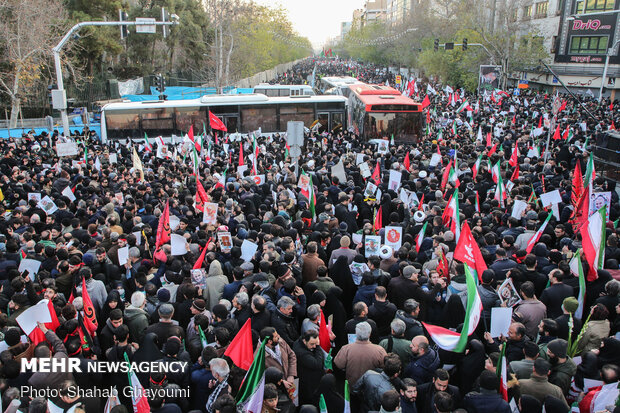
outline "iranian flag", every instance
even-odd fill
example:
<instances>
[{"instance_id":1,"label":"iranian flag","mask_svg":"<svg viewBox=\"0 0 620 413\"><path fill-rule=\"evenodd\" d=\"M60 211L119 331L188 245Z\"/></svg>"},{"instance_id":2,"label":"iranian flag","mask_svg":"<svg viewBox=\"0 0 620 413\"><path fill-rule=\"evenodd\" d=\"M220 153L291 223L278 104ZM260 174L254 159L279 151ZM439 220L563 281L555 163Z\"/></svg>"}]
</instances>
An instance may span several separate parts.
<instances>
[{"instance_id":1,"label":"iranian flag","mask_svg":"<svg viewBox=\"0 0 620 413\"><path fill-rule=\"evenodd\" d=\"M152 150L152 145L150 143L147 135L145 131L144 138L145 136L145 149L147 152L151 152Z\"/></svg>"},{"instance_id":2,"label":"iranian flag","mask_svg":"<svg viewBox=\"0 0 620 413\"><path fill-rule=\"evenodd\" d=\"M224 188L225 186L227 170L229 168L226 168L226 169L222 174L215 186L216 190L218 188Z\"/></svg>"},{"instance_id":3,"label":"iranian flag","mask_svg":"<svg viewBox=\"0 0 620 413\"><path fill-rule=\"evenodd\" d=\"M418 234L417 234L415 239L416 247L416 252L420 253L419 252L421 247L422 242L423 242L428 222L425 222L422 228Z\"/></svg>"},{"instance_id":4,"label":"iranian flag","mask_svg":"<svg viewBox=\"0 0 620 413\"><path fill-rule=\"evenodd\" d=\"M249 413L260 413L262 410L264 390L265 380L265 346L268 340L263 340L262 344L254 357L252 364L245 377L236 397L237 406L243 411Z\"/></svg>"},{"instance_id":5,"label":"iranian flag","mask_svg":"<svg viewBox=\"0 0 620 413\"><path fill-rule=\"evenodd\" d=\"M606 205L588 218L585 225L581 227L583 253L590 268L588 272L588 280L592 281L598 278L597 270L603 268L606 237L606 233L605 229L606 223Z\"/></svg>"},{"instance_id":6,"label":"iranian flag","mask_svg":"<svg viewBox=\"0 0 620 413\"><path fill-rule=\"evenodd\" d=\"M497 149L498 143L495 143L492 147L488 152L487 156L490 157L495 153Z\"/></svg>"},{"instance_id":7,"label":"iranian flag","mask_svg":"<svg viewBox=\"0 0 620 413\"><path fill-rule=\"evenodd\" d=\"M312 175L309 175L309 183L308 187L309 195L308 200L309 198L309 208L313 218L315 217L316 196L315 195L312 179Z\"/></svg>"},{"instance_id":8,"label":"iranian flag","mask_svg":"<svg viewBox=\"0 0 620 413\"><path fill-rule=\"evenodd\" d=\"M546 219L541 226L537 231L530 239L527 244L526 249L527 254L530 254L533 248L536 244L544 232L546 227L552 216L552 215L553 214L549 213Z\"/></svg>"},{"instance_id":9,"label":"iranian flag","mask_svg":"<svg viewBox=\"0 0 620 413\"><path fill-rule=\"evenodd\" d=\"M507 199L506 190L505 186L501 177L501 175L499 175L494 196L494 199L498 200L500 207L504 208L506 204L503 202Z\"/></svg>"},{"instance_id":10,"label":"iranian flag","mask_svg":"<svg viewBox=\"0 0 620 413\"><path fill-rule=\"evenodd\" d=\"M500 162L498 161L491 169L492 178L495 183L498 183L500 175L501 175L500 168Z\"/></svg>"},{"instance_id":11,"label":"iranian flag","mask_svg":"<svg viewBox=\"0 0 620 413\"><path fill-rule=\"evenodd\" d=\"M481 127L479 127L476 139L476 141L480 141L481 142L483 141L483 137L481 129Z\"/></svg>"},{"instance_id":12,"label":"iranian flag","mask_svg":"<svg viewBox=\"0 0 620 413\"><path fill-rule=\"evenodd\" d=\"M460 223L458 197L458 188L456 188L451 197L446 207L442 216L443 221L444 225L450 225L450 230L454 233L456 242L458 242L460 235Z\"/></svg>"},{"instance_id":13,"label":"iranian flag","mask_svg":"<svg viewBox=\"0 0 620 413\"><path fill-rule=\"evenodd\" d=\"M473 179L475 179L480 169L480 167L482 159L482 155L481 153L472 168L473 175Z\"/></svg>"},{"instance_id":14,"label":"iranian flag","mask_svg":"<svg viewBox=\"0 0 620 413\"><path fill-rule=\"evenodd\" d=\"M253 174L256 175L258 174L258 168L257 170L258 162L258 155L259 147L257 143L256 133L253 133L253 157L254 155L252 171L253 169Z\"/></svg>"},{"instance_id":15,"label":"iranian flag","mask_svg":"<svg viewBox=\"0 0 620 413\"><path fill-rule=\"evenodd\" d=\"M343 413L351 413L350 399L350 395L349 386L348 380L345 380L344 395L344 408Z\"/></svg>"},{"instance_id":16,"label":"iranian flag","mask_svg":"<svg viewBox=\"0 0 620 413\"><path fill-rule=\"evenodd\" d=\"M502 348L498 362L496 371L497 375L500 380L500 394L505 401L508 401L507 384L507 366L505 352L506 347L506 343L502 344Z\"/></svg>"},{"instance_id":17,"label":"iranian flag","mask_svg":"<svg viewBox=\"0 0 620 413\"><path fill-rule=\"evenodd\" d=\"M461 353L465 351L468 337L474 332L479 322L482 309L482 303L477 289L475 280L466 263L464 264L467 287L467 306L465 319L461 333L454 332L445 328L424 323L423 324L434 343L443 350Z\"/></svg>"},{"instance_id":18,"label":"iranian flag","mask_svg":"<svg viewBox=\"0 0 620 413\"><path fill-rule=\"evenodd\" d=\"M459 108L458 107L457 113L461 113L461 112L466 110L469 111L473 111L473 108L470 106L468 101L467 100L463 102Z\"/></svg>"},{"instance_id":19,"label":"iranian flag","mask_svg":"<svg viewBox=\"0 0 620 413\"><path fill-rule=\"evenodd\" d=\"M579 249L570 261L569 264L571 272L574 276L578 277L579 283L578 303L579 303L578 307L574 314L574 318L582 319L585 300L585 293L586 291L585 280L581 258L582 258L582 251L583 250Z\"/></svg>"},{"instance_id":20,"label":"iranian flag","mask_svg":"<svg viewBox=\"0 0 620 413\"><path fill-rule=\"evenodd\" d=\"M466 220L462 227L460 237L454 251L453 258L458 260L470 266L472 271L480 281L483 271L487 269L487 267L478 245L473 236L470 229L469 225Z\"/></svg>"},{"instance_id":21,"label":"iranian flag","mask_svg":"<svg viewBox=\"0 0 620 413\"><path fill-rule=\"evenodd\" d=\"M134 371L132 370L128 372L129 383L132 389L132 395L131 393L133 409L134 413L150 413L150 407L146 398L144 389ZM129 358L125 352L124 356L126 363L130 364Z\"/></svg>"},{"instance_id":22,"label":"iranian flag","mask_svg":"<svg viewBox=\"0 0 620 413\"><path fill-rule=\"evenodd\" d=\"M325 400L323 394L320 394L319 405L319 409L320 413L328 413Z\"/></svg>"},{"instance_id":23,"label":"iranian flag","mask_svg":"<svg viewBox=\"0 0 620 413\"><path fill-rule=\"evenodd\" d=\"M456 137L457 133L457 125L455 120L452 124L452 132Z\"/></svg>"},{"instance_id":24,"label":"iranian flag","mask_svg":"<svg viewBox=\"0 0 620 413\"><path fill-rule=\"evenodd\" d=\"M450 177L452 169L453 161L452 159L451 159L445 169L442 177L441 186L441 191L445 190L446 185Z\"/></svg>"},{"instance_id":25,"label":"iranian flag","mask_svg":"<svg viewBox=\"0 0 620 413\"><path fill-rule=\"evenodd\" d=\"M480 208L479 195L477 191L476 190L475 207L475 211L479 213L480 212Z\"/></svg>"}]
</instances>

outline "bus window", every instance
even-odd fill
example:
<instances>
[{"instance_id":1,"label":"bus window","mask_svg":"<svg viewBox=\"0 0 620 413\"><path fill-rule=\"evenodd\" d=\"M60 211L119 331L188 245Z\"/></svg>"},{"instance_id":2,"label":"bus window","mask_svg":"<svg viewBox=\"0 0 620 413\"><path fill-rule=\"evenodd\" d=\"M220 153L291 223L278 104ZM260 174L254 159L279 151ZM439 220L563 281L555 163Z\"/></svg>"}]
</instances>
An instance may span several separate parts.
<instances>
[{"instance_id":1,"label":"bus window","mask_svg":"<svg viewBox=\"0 0 620 413\"><path fill-rule=\"evenodd\" d=\"M174 125L174 108L161 108L159 109L153 109L142 111L141 115L142 121L141 123L143 132L149 135L159 135L168 130L173 129Z\"/></svg>"},{"instance_id":2,"label":"bus window","mask_svg":"<svg viewBox=\"0 0 620 413\"><path fill-rule=\"evenodd\" d=\"M303 121L305 126L308 127L314 120L314 109L313 104L292 104L288 105L280 105L280 129L285 130L288 121Z\"/></svg>"},{"instance_id":3,"label":"bus window","mask_svg":"<svg viewBox=\"0 0 620 413\"><path fill-rule=\"evenodd\" d=\"M337 132L339 132L343 127L344 117L344 113L342 112L333 112L332 115L332 122L330 126L332 131Z\"/></svg>"},{"instance_id":4,"label":"bus window","mask_svg":"<svg viewBox=\"0 0 620 413\"><path fill-rule=\"evenodd\" d=\"M290 89L280 89L276 91L279 91L279 96L284 97L290 96L292 94ZM278 96L278 95L274 95L274 96Z\"/></svg>"},{"instance_id":5,"label":"bus window","mask_svg":"<svg viewBox=\"0 0 620 413\"><path fill-rule=\"evenodd\" d=\"M319 113L318 115L318 119L321 126L319 129L319 133L330 130L329 129L329 114L327 113Z\"/></svg>"},{"instance_id":6,"label":"bus window","mask_svg":"<svg viewBox=\"0 0 620 413\"><path fill-rule=\"evenodd\" d=\"M133 137L131 132L134 131L139 132L139 114L137 114L135 110L129 110L125 111L117 111L110 113L106 113L105 117L108 136L110 138L123 139L129 137Z\"/></svg>"},{"instance_id":7,"label":"bus window","mask_svg":"<svg viewBox=\"0 0 620 413\"><path fill-rule=\"evenodd\" d=\"M257 106L253 108L241 107L241 124L240 133L248 133L257 130L261 127L263 131L268 132L277 131L277 126L276 105L264 105L260 106Z\"/></svg>"},{"instance_id":8,"label":"bus window","mask_svg":"<svg viewBox=\"0 0 620 413\"><path fill-rule=\"evenodd\" d=\"M203 127L207 122L206 111L201 111L199 107L175 107L176 121L176 126L173 133L176 134L183 134L188 132L190 125L194 125L194 132L197 134L202 133Z\"/></svg>"}]
</instances>

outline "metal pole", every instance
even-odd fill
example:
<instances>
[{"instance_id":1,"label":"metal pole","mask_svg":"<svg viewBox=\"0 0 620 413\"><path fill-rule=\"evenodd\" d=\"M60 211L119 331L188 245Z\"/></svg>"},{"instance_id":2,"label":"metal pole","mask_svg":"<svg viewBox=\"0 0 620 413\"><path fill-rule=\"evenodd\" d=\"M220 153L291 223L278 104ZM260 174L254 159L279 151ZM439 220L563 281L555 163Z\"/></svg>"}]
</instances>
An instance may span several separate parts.
<instances>
[{"instance_id":1,"label":"metal pole","mask_svg":"<svg viewBox=\"0 0 620 413\"><path fill-rule=\"evenodd\" d=\"M605 85L607 74L610 56L613 49L614 48L610 48L607 53L602 77L601 82L601 84L599 92L599 97L598 99L599 105L602 100L603 90Z\"/></svg>"},{"instance_id":2,"label":"metal pole","mask_svg":"<svg viewBox=\"0 0 620 413\"><path fill-rule=\"evenodd\" d=\"M549 155L549 147L551 135L551 130L555 125L556 119L556 115L554 115L550 124L550 126L548 130L548 135L547 137L545 150L544 157L544 162L546 163L547 160Z\"/></svg>"},{"instance_id":3,"label":"metal pole","mask_svg":"<svg viewBox=\"0 0 620 413\"><path fill-rule=\"evenodd\" d=\"M60 56L60 51L70 38L73 33L86 26L99 26L144 25L166 26L179 24L177 19L169 22L152 22L120 21L88 21L79 23L75 25L70 29L56 46L52 50L54 58L57 82L57 90L62 92L64 97L63 107L60 109L64 135L69 137L69 124L66 103L66 97L64 89L62 74L62 66Z\"/></svg>"}]
</instances>

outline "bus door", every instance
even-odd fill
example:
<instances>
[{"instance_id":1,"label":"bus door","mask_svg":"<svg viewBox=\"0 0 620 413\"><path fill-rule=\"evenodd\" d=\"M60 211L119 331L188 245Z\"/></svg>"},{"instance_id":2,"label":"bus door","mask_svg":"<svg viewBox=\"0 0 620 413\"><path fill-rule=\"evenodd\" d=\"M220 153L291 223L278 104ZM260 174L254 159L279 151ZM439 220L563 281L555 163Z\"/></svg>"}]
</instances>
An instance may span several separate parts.
<instances>
[{"instance_id":1,"label":"bus door","mask_svg":"<svg viewBox=\"0 0 620 413\"><path fill-rule=\"evenodd\" d=\"M338 132L346 130L345 120L345 116L343 112L332 112L331 115L331 119L330 130L337 133Z\"/></svg>"},{"instance_id":2,"label":"bus door","mask_svg":"<svg viewBox=\"0 0 620 413\"><path fill-rule=\"evenodd\" d=\"M319 128L319 133L322 133L326 131L331 131L329 115L330 115L329 112L319 112L318 115L318 120L321 125Z\"/></svg>"},{"instance_id":3,"label":"bus door","mask_svg":"<svg viewBox=\"0 0 620 413\"><path fill-rule=\"evenodd\" d=\"M234 133L238 131L239 129L239 116L237 115L223 115L223 121L227 128L228 133Z\"/></svg>"}]
</instances>

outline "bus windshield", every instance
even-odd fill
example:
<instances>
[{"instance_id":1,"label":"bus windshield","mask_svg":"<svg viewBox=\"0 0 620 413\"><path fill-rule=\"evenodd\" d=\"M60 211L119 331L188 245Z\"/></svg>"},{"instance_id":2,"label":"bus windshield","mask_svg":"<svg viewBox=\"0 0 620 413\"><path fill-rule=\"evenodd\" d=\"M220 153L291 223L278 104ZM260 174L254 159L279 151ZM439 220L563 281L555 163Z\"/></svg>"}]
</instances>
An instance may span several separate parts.
<instances>
[{"instance_id":1,"label":"bus windshield","mask_svg":"<svg viewBox=\"0 0 620 413\"><path fill-rule=\"evenodd\" d=\"M365 123L364 130L368 139L380 139L384 137L389 137L393 135L400 141L413 141L422 134L421 125L421 114L414 112L399 112L395 113L383 112L368 112L365 117Z\"/></svg>"}]
</instances>

